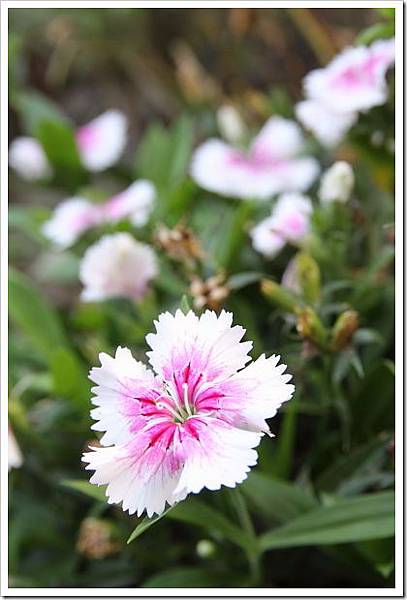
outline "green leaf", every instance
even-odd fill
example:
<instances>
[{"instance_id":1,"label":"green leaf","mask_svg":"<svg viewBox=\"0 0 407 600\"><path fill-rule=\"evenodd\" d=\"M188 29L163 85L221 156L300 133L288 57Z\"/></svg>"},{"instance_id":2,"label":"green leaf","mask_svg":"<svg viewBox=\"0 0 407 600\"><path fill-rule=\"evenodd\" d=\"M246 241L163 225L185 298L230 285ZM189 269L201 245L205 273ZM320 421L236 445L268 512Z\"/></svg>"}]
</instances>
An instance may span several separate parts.
<instances>
[{"instance_id":1,"label":"green leaf","mask_svg":"<svg viewBox=\"0 0 407 600\"><path fill-rule=\"evenodd\" d=\"M73 130L68 124L61 122L48 120L44 120L38 125L37 132L37 136L42 145L49 160L54 167L60 181L70 189L74 189L83 182L84 173L80 158L76 144Z\"/></svg>"},{"instance_id":2,"label":"green leaf","mask_svg":"<svg viewBox=\"0 0 407 600\"><path fill-rule=\"evenodd\" d=\"M57 313L53 309L41 292L35 288L26 276L10 268L9 273L9 313L11 318L24 332L30 339L32 344L47 362L51 362L58 347L67 347L67 340Z\"/></svg>"},{"instance_id":3,"label":"green leaf","mask_svg":"<svg viewBox=\"0 0 407 600\"><path fill-rule=\"evenodd\" d=\"M207 531L215 531L246 550L251 548L251 541L243 531L222 514L206 504L201 500L194 498L189 498L187 501L180 503L168 514L168 518L202 527Z\"/></svg>"},{"instance_id":4,"label":"green leaf","mask_svg":"<svg viewBox=\"0 0 407 600\"><path fill-rule=\"evenodd\" d=\"M66 348L57 348L53 353L50 361L50 365L54 381L54 389L57 394L67 398L71 398L77 406L82 408L88 405L90 394L90 385L85 368L77 356L70 350Z\"/></svg>"},{"instance_id":5,"label":"green leaf","mask_svg":"<svg viewBox=\"0 0 407 600\"><path fill-rule=\"evenodd\" d=\"M272 477L256 472L252 472L246 481L242 484L241 489L242 493L247 496L250 501L256 508L259 512L267 518L277 522L285 522L313 509L317 506L317 500L301 489L300 485L280 481Z\"/></svg>"},{"instance_id":6,"label":"green leaf","mask_svg":"<svg viewBox=\"0 0 407 600\"><path fill-rule=\"evenodd\" d=\"M229 269L235 260L242 247L247 234L245 226L249 217L253 211L253 202L249 201L241 202L238 208L234 210L229 221L223 230L222 234L219 238L217 247L214 254L218 264L221 268Z\"/></svg>"},{"instance_id":7,"label":"green leaf","mask_svg":"<svg viewBox=\"0 0 407 600\"><path fill-rule=\"evenodd\" d=\"M394 535L394 492L381 492L374 494L364 495L340 501L333 505L317 508L261 536L261 546L264 550L313 545L323 545L347 543L373 539L386 538Z\"/></svg>"},{"instance_id":8,"label":"green leaf","mask_svg":"<svg viewBox=\"0 0 407 600\"><path fill-rule=\"evenodd\" d=\"M352 449L346 456L341 456L335 461L324 471L320 475L316 481L316 485L318 489L331 492L341 493L341 488L346 489L346 484L349 480L354 478L355 474L360 473L361 469L367 470L370 465L375 464L386 451L385 447L389 440L373 439L367 443Z\"/></svg>"},{"instance_id":9,"label":"green leaf","mask_svg":"<svg viewBox=\"0 0 407 600\"><path fill-rule=\"evenodd\" d=\"M26 129L27 133L36 136L40 125L43 121L52 121L64 123L68 123L66 118L57 105L52 102L49 98L37 92L20 92L16 97L15 106L20 113Z\"/></svg>"},{"instance_id":10,"label":"green leaf","mask_svg":"<svg viewBox=\"0 0 407 600\"><path fill-rule=\"evenodd\" d=\"M107 501L105 493L105 486L99 486L92 484L87 481L83 480L62 480L61 485L81 493L87 496L102 502L106 502Z\"/></svg>"},{"instance_id":11,"label":"green leaf","mask_svg":"<svg viewBox=\"0 0 407 600\"><path fill-rule=\"evenodd\" d=\"M188 298L186 294L184 294L181 299L180 304L180 310L186 315L191 309L190 304Z\"/></svg>"},{"instance_id":12,"label":"green leaf","mask_svg":"<svg viewBox=\"0 0 407 600\"><path fill-rule=\"evenodd\" d=\"M169 166L168 181L170 185L178 182L185 176L191 155L193 142L193 128L191 119L183 115L173 126L171 130L171 138L170 142L171 154L171 162Z\"/></svg>"},{"instance_id":13,"label":"green leaf","mask_svg":"<svg viewBox=\"0 0 407 600\"><path fill-rule=\"evenodd\" d=\"M230 289L235 291L259 281L265 277L264 273L248 272L241 272L243 273L238 273L228 278L227 284Z\"/></svg>"},{"instance_id":14,"label":"green leaf","mask_svg":"<svg viewBox=\"0 0 407 600\"><path fill-rule=\"evenodd\" d=\"M149 528L160 520L170 512L174 507L170 506L162 513L152 518L146 517L139 523L130 536L127 541L127 545L133 541L145 532Z\"/></svg>"},{"instance_id":15,"label":"green leaf","mask_svg":"<svg viewBox=\"0 0 407 600\"><path fill-rule=\"evenodd\" d=\"M394 22L386 22L384 23L377 23L366 29L359 34L356 39L356 43L360 45L365 45L369 44L378 39L390 38L394 36L395 30L394 26Z\"/></svg>"}]
</instances>

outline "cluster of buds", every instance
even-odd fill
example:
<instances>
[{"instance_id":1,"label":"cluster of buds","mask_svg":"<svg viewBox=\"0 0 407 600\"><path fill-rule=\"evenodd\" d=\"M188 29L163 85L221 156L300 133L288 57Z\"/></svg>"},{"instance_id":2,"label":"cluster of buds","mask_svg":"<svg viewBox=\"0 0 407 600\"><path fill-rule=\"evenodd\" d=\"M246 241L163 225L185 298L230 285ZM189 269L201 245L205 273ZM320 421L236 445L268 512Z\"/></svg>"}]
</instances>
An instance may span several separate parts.
<instances>
[{"instance_id":1,"label":"cluster of buds","mask_svg":"<svg viewBox=\"0 0 407 600\"><path fill-rule=\"evenodd\" d=\"M295 315L297 332L306 345L306 355L313 355L316 349L334 352L341 351L351 343L353 336L359 325L359 320L357 312L349 309L340 314L331 329L327 328L323 323L313 307L320 296L320 275L319 268L315 260L308 254L300 251L290 263L283 277L282 285L270 280L262 280L261 285L261 291L270 303L284 311Z\"/></svg>"},{"instance_id":2,"label":"cluster of buds","mask_svg":"<svg viewBox=\"0 0 407 600\"><path fill-rule=\"evenodd\" d=\"M76 548L77 552L90 559L103 559L117 552L121 549L121 545L118 541L113 539L111 525L106 521L92 517L88 517L82 521L79 532Z\"/></svg>"},{"instance_id":3,"label":"cluster of buds","mask_svg":"<svg viewBox=\"0 0 407 600\"><path fill-rule=\"evenodd\" d=\"M190 287L190 293L193 299L194 307L198 310L205 308L217 311L222 305L225 300L229 295L230 289L226 281L225 274L223 273L220 273L205 280L198 277L193 277Z\"/></svg>"},{"instance_id":4,"label":"cluster of buds","mask_svg":"<svg viewBox=\"0 0 407 600\"><path fill-rule=\"evenodd\" d=\"M183 223L179 223L174 227L170 229L164 225L159 226L155 234L155 244L168 255L172 259L189 263L192 261L200 261L204 256L204 252L198 239L190 228L187 228Z\"/></svg>"}]
</instances>

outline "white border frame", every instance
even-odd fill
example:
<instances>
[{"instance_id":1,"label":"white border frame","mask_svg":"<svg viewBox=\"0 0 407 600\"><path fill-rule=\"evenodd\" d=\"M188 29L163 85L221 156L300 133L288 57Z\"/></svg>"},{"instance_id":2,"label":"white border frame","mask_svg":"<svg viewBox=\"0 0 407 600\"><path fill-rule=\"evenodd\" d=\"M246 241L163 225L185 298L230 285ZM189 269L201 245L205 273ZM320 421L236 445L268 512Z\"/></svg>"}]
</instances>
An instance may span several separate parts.
<instances>
[{"instance_id":1,"label":"white border frame","mask_svg":"<svg viewBox=\"0 0 407 600\"><path fill-rule=\"evenodd\" d=\"M404 246L403 227L404 223L403 190L405 161L403 144L404 122L403 86L404 82L403 21L404 0L373 1L325 0L314 1L300 0L288 1L272 0L184 0L180 3L173 0L128 1L94 0L49 1L39 0L26 1L6 0L1 3L1 117L1 164L1 254L0 258L1 296L0 316L1 320L1 477L1 597L235 597L403 597L404 555L404 496L404 473L403 436L404 414L403 398L404 326ZM347 9L352 8L394 8L396 12L396 64L397 74L395 87L396 109L396 155L396 217L395 221L396 237L396 326L395 344L397 369L396 378L396 424L395 428L396 450L395 454L396 484L396 579L395 588L176 588L9 588L7 584L8 576L8 504L7 500L8 480L7 452L8 426L7 404L8 392L7 380L8 376L8 298L7 282L8 262L8 227L7 223L8 189L8 8L105 8L109 7L120 8L232 8L281 8L294 7Z\"/></svg>"}]
</instances>

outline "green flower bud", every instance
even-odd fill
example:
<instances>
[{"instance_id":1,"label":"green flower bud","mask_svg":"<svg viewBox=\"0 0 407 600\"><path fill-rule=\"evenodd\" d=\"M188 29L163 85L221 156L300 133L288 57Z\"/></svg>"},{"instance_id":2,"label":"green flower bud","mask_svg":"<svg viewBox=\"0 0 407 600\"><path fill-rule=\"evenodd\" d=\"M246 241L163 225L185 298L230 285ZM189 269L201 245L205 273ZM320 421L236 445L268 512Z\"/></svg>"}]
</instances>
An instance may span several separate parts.
<instances>
[{"instance_id":1,"label":"green flower bud","mask_svg":"<svg viewBox=\"0 0 407 600\"><path fill-rule=\"evenodd\" d=\"M332 329L331 336L331 349L334 351L339 351L346 347L350 343L353 336L358 327L359 323L358 313L353 310L347 310L338 316L338 317Z\"/></svg>"}]
</instances>

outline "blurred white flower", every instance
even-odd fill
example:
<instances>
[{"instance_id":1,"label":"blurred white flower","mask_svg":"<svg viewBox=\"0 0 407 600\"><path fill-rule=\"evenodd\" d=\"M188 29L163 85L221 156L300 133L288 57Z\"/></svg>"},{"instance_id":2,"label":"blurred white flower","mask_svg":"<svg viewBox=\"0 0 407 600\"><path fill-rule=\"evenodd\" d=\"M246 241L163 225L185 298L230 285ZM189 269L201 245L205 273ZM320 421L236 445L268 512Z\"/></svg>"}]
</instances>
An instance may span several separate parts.
<instances>
[{"instance_id":1,"label":"blurred white flower","mask_svg":"<svg viewBox=\"0 0 407 600\"><path fill-rule=\"evenodd\" d=\"M10 425L9 424L8 431L8 470L21 467L23 463L23 457L20 449L18 445Z\"/></svg>"},{"instance_id":2,"label":"blurred white flower","mask_svg":"<svg viewBox=\"0 0 407 600\"><path fill-rule=\"evenodd\" d=\"M279 197L272 211L271 216L265 219L252 229L251 234L253 247L259 252L270 258L274 256L283 248L286 243L298 243L305 239L310 230L310 218L312 211L312 205L309 198L300 194L288 193Z\"/></svg>"},{"instance_id":3,"label":"blurred white flower","mask_svg":"<svg viewBox=\"0 0 407 600\"><path fill-rule=\"evenodd\" d=\"M81 261L79 277L84 286L81 297L85 301L100 301L108 298L119 297L126 297L137 301L141 299L147 291L149 282L159 273L155 254L151 247L135 240L130 234L122 232L110 235L106 235L87 249Z\"/></svg>"},{"instance_id":4,"label":"blurred white flower","mask_svg":"<svg viewBox=\"0 0 407 600\"><path fill-rule=\"evenodd\" d=\"M351 165L344 161L336 161L322 176L319 191L319 197L322 203L328 203L337 202L346 203L349 199L353 189L354 183L354 174Z\"/></svg>"},{"instance_id":5,"label":"blurred white flower","mask_svg":"<svg viewBox=\"0 0 407 600\"><path fill-rule=\"evenodd\" d=\"M376 41L370 47L362 46L347 48L337 55L326 67L311 71L304 79L304 89L306 100L296 105L296 114L301 123L313 133L324 145L330 146L338 144L347 131L356 121L358 112L366 111L375 106L385 103L388 95L386 80L386 73L389 67L394 63L395 55L395 48L394 39Z\"/></svg>"},{"instance_id":6,"label":"blurred white flower","mask_svg":"<svg viewBox=\"0 0 407 600\"><path fill-rule=\"evenodd\" d=\"M45 153L41 145L36 139L29 137L19 137L12 142L9 148L9 164L21 177L27 180L39 180L48 178L52 175L52 170Z\"/></svg>"},{"instance_id":7,"label":"blurred white flower","mask_svg":"<svg viewBox=\"0 0 407 600\"><path fill-rule=\"evenodd\" d=\"M89 170L96 172L101 171L113 165L118 160L124 149L127 139L127 120L125 115L121 112L117 110L109 110L85 125L79 128L76 133L76 140L83 165Z\"/></svg>"},{"instance_id":8,"label":"blurred white flower","mask_svg":"<svg viewBox=\"0 0 407 600\"><path fill-rule=\"evenodd\" d=\"M343 138L347 132L357 120L357 112L342 113L332 110L322 103L314 100L305 100L298 103L295 107L295 112L297 118L305 128L312 132L316 139L318 139L323 145L328 147L337 145Z\"/></svg>"},{"instance_id":9,"label":"blurred white flower","mask_svg":"<svg viewBox=\"0 0 407 600\"><path fill-rule=\"evenodd\" d=\"M43 234L58 247L62 248L66 248L74 244L81 234L90 228L102 223L103 216L100 207L81 197L73 197L59 204L54 211L52 217L44 223L42 230Z\"/></svg>"},{"instance_id":10,"label":"blurred white flower","mask_svg":"<svg viewBox=\"0 0 407 600\"><path fill-rule=\"evenodd\" d=\"M233 147L218 139L211 139L202 144L194 153L190 170L195 181L205 189L227 196L236 198L265 200L278 193L289 191L303 191L311 185L319 172L319 165L314 158L300 156L303 146L303 139L300 128L295 122L279 117L271 117L254 139L247 153Z\"/></svg>"},{"instance_id":11,"label":"blurred white flower","mask_svg":"<svg viewBox=\"0 0 407 600\"><path fill-rule=\"evenodd\" d=\"M130 220L133 225L141 227L146 224L153 208L156 192L154 185L149 180L139 180L130 185L128 188L111 198L104 204L103 209L104 218L106 222L114 223L126 218Z\"/></svg>"},{"instance_id":12,"label":"blurred white flower","mask_svg":"<svg viewBox=\"0 0 407 600\"><path fill-rule=\"evenodd\" d=\"M239 113L233 105L225 104L218 109L216 116L219 130L223 138L230 143L236 144L242 141L247 133L246 127Z\"/></svg>"}]
</instances>

